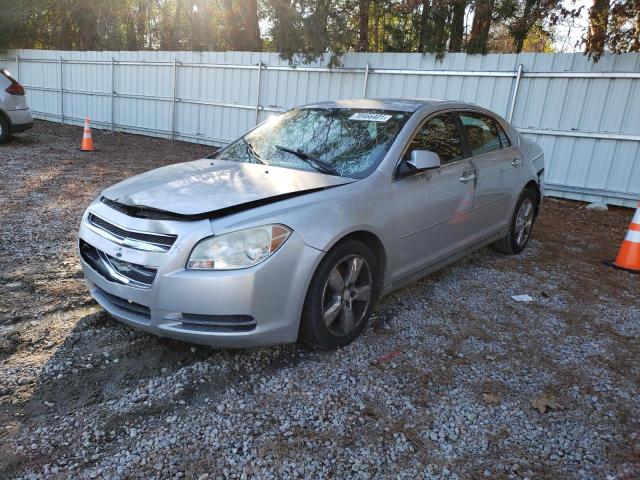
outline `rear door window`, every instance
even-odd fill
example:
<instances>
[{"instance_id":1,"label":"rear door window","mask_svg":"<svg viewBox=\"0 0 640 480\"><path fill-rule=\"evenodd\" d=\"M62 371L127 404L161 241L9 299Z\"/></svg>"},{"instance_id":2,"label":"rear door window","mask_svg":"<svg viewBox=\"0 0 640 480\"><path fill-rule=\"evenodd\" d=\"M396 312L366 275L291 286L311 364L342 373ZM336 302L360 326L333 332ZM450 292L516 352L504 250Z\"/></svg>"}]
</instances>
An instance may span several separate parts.
<instances>
[{"instance_id":1,"label":"rear door window","mask_svg":"<svg viewBox=\"0 0 640 480\"><path fill-rule=\"evenodd\" d=\"M419 129L412 140L406 154L407 160L410 156L412 150L425 150L434 152L438 154L443 164L458 160L462 158L462 149L458 130L455 119L450 113L435 116L427 120Z\"/></svg>"},{"instance_id":2,"label":"rear door window","mask_svg":"<svg viewBox=\"0 0 640 480\"><path fill-rule=\"evenodd\" d=\"M493 151L501 149L502 147L499 127L495 119L483 114L474 112L465 112L458 114L471 151L472 155L481 155Z\"/></svg>"}]
</instances>

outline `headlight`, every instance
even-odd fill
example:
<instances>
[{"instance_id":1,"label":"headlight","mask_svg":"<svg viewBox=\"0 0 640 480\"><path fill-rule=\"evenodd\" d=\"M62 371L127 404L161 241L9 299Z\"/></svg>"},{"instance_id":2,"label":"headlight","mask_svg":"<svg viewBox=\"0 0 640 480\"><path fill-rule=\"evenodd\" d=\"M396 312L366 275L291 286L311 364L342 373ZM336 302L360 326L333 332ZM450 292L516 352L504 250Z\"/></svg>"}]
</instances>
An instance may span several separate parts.
<instances>
[{"instance_id":1,"label":"headlight","mask_svg":"<svg viewBox=\"0 0 640 480\"><path fill-rule=\"evenodd\" d=\"M263 261L276 252L291 234L291 229L282 225L266 225L266 226L251 228L208 238L201 241L194 247L187 263L187 269L212 270L227 270L251 267Z\"/></svg>"}]
</instances>

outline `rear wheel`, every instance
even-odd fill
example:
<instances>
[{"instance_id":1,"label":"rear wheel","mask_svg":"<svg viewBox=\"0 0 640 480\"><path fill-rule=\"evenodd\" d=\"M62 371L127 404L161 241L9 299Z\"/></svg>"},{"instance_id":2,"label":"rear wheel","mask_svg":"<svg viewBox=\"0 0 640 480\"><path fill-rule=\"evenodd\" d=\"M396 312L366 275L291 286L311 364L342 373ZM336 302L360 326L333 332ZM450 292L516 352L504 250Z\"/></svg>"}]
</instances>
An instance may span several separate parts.
<instances>
[{"instance_id":1,"label":"rear wheel","mask_svg":"<svg viewBox=\"0 0 640 480\"><path fill-rule=\"evenodd\" d=\"M371 250L359 241L349 240L332 249L322 261L313 277L305 301L300 330L300 338L308 343L318 347L330 349L349 344L364 330L378 295L377 261Z\"/></svg>"},{"instance_id":2,"label":"rear wheel","mask_svg":"<svg viewBox=\"0 0 640 480\"><path fill-rule=\"evenodd\" d=\"M499 252L511 255L517 254L523 251L526 247L531 237L535 216L536 194L527 189L521 193L513 213L509 228L508 235L492 244L492 247Z\"/></svg>"},{"instance_id":3,"label":"rear wheel","mask_svg":"<svg viewBox=\"0 0 640 480\"><path fill-rule=\"evenodd\" d=\"M10 133L8 121L4 117L0 112L0 144L3 143L9 139Z\"/></svg>"}]
</instances>

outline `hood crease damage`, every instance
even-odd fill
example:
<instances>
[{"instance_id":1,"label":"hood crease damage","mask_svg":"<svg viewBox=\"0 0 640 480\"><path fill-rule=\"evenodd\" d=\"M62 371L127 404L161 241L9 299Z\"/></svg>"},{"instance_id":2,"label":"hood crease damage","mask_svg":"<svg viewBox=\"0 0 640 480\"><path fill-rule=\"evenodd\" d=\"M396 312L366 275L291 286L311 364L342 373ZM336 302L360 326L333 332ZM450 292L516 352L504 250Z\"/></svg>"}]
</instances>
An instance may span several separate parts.
<instances>
[{"instance_id":1,"label":"hood crease damage","mask_svg":"<svg viewBox=\"0 0 640 480\"><path fill-rule=\"evenodd\" d=\"M217 209L197 214L181 214L142 205L131 205L123 203L119 203L118 199L112 200L102 195L101 202L114 209L131 217L158 220L195 221L206 219L213 220L259 207L296 197L336 187L341 185L333 185L329 186L287 193Z\"/></svg>"}]
</instances>

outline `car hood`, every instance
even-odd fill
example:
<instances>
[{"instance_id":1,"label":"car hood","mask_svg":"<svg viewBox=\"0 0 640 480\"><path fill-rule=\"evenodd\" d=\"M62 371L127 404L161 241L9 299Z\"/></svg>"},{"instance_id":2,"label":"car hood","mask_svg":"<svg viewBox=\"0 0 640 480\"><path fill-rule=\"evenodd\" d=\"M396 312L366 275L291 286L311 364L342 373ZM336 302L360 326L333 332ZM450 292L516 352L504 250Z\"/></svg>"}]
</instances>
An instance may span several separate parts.
<instances>
[{"instance_id":1,"label":"car hood","mask_svg":"<svg viewBox=\"0 0 640 480\"><path fill-rule=\"evenodd\" d=\"M215 212L245 205L249 208L297 195L328 188L353 182L356 179L329 175L320 173L272 166L206 159L172 165L153 170L126 180L103 191L103 197L122 206L135 207L185 216L194 216L211 214Z\"/></svg>"}]
</instances>

